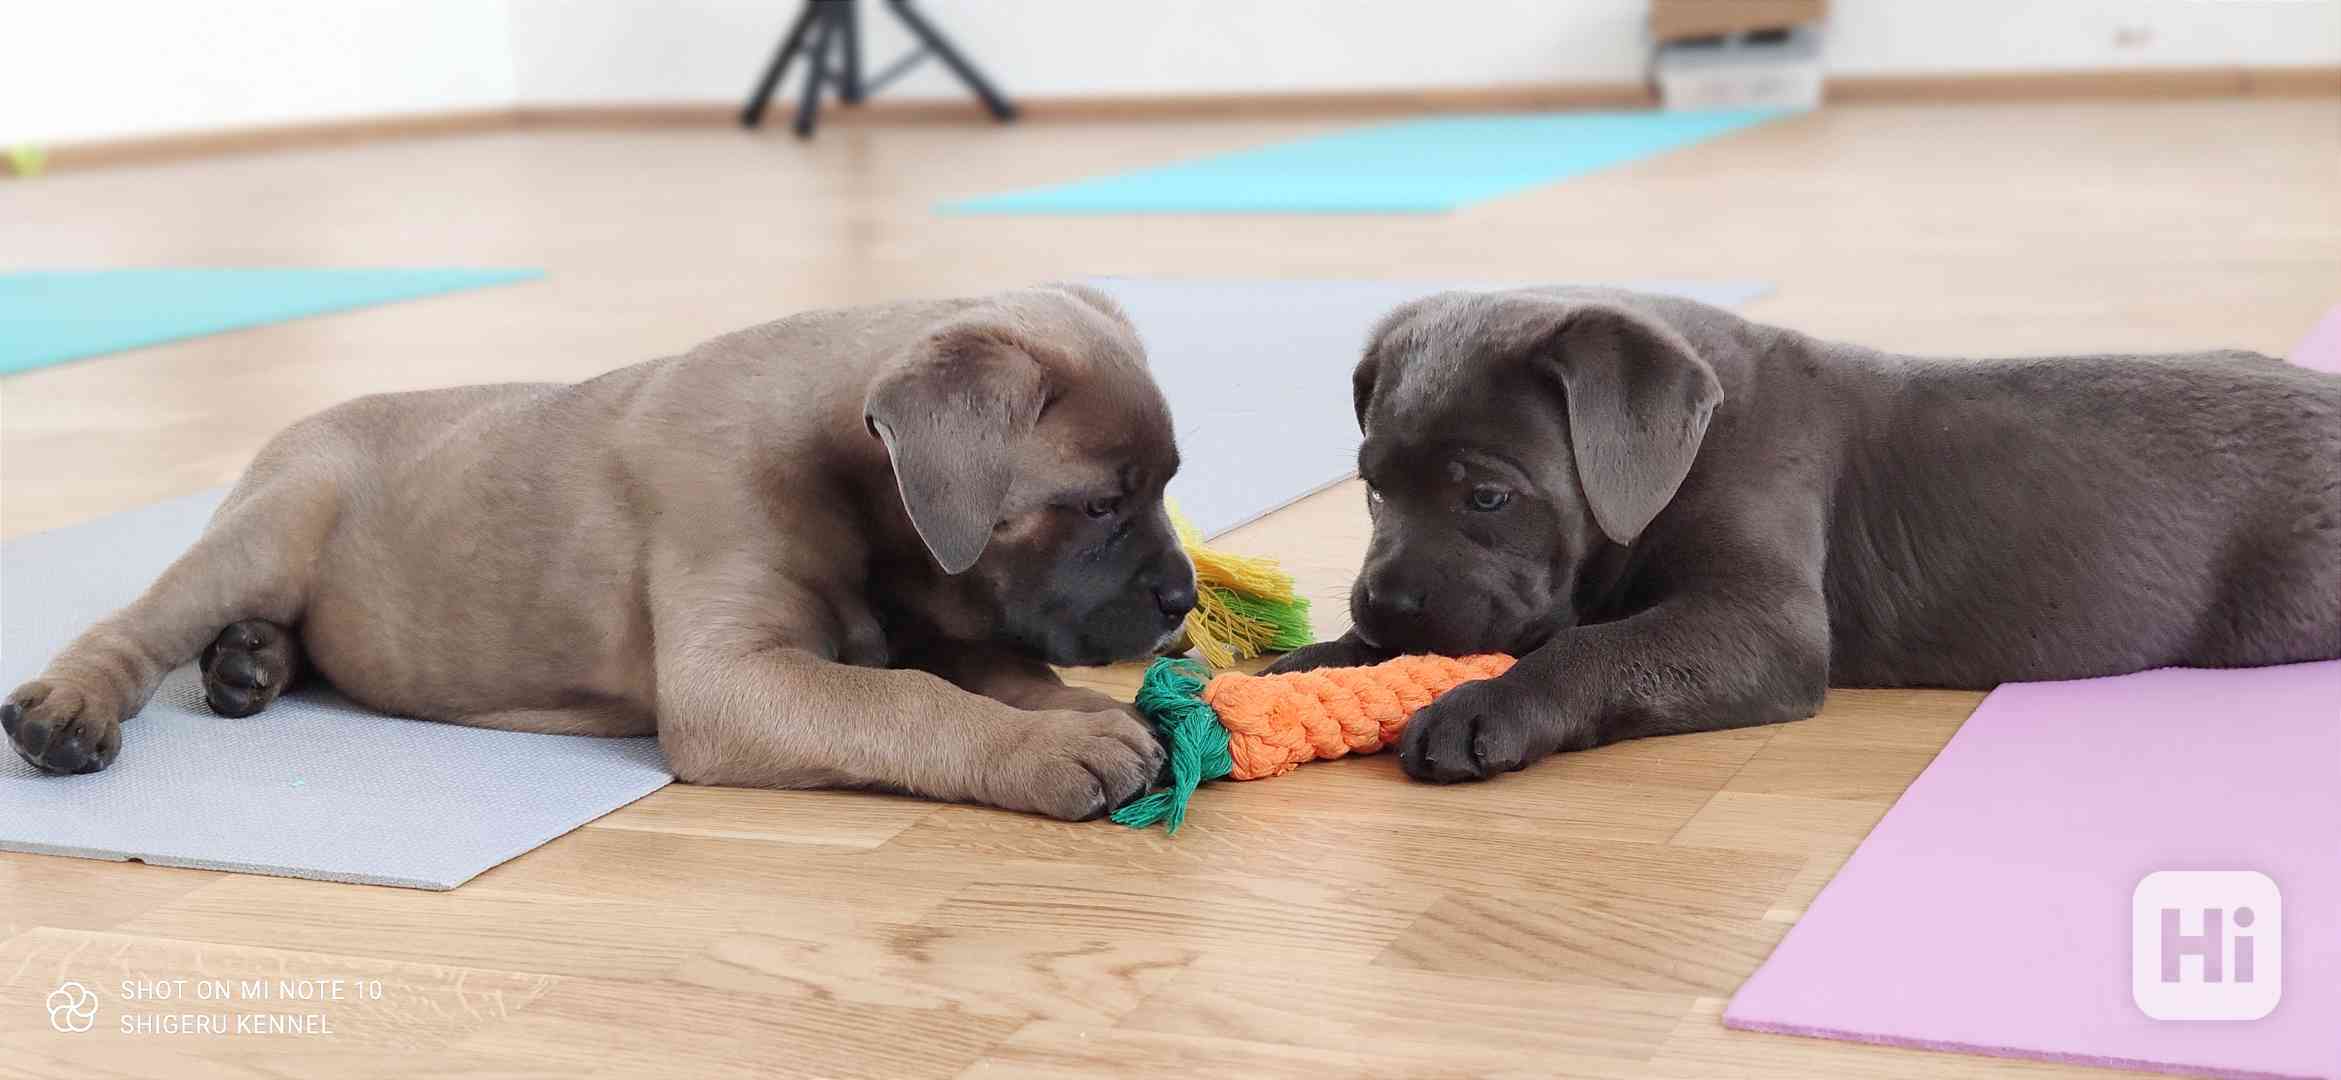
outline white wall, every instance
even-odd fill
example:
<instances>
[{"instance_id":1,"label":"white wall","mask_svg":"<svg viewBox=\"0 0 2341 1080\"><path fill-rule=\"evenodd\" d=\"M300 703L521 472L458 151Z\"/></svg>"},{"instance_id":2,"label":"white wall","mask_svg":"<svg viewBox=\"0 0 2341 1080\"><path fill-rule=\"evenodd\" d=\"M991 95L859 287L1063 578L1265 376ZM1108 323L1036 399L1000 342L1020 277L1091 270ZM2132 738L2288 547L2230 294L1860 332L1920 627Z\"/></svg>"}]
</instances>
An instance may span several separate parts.
<instances>
[{"instance_id":1,"label":"white wall","mask_svg":"<svg viewBox=\"0 0 2341 1080\"><path fill-rule=\"evenodd\" d=\"M88 140L137 134L196 131L347 117L509 106L515 93L507 13L503 0L4 0L0 28L0 143Z\"/></svg>"},{"instance_id":2,"label":"white wall","mask_svg":"<svg viewBox=\"0 0 2341 1080\"><path fill-rule=\"evenodd\" d=\"M1889 74L2170 67L2331 65L2341 63L2341 2L2334 0L1996 0L1833 0L1825 47L1831 71L1844 74Z\"/></svg>"},{"instance_id":3,"label":"white wall","mask_svg":"<svg viewBox=\"0 0 2341 1080\"><path fill-rule=\"evenodd\" d=\"M1374 0L924 0L919 7L1009 92L1036 96L1210 93L1568 81L1607 82L1640 77L1645 0L1440 0L1435 4ZM797 8L794 3L759 0L686 0L581 6L561 0L510 0L519 94L524 103L732 100L744 95ZM862 14L865 62L873 72L910 47L910 39L879 0L864 0ZM931 60L886 93L904 98L957 96L958 85L941 65Z\"/></svg>"},{"instance_id":4,"label":"white wall","mask_svg":"<svg viewBox=\"0 0 2341 1080\"><path fill-rule=\"evenodd\" d=\"M1207 93L1637 80L1645 65L1647 0L1443 0L1429 4L1384 0L922 0L922 7L1010 92L1036 96ZM1835 0L1825 40L1831 70L1857 74L2241 65L2341 64L2341 0ZM562 0L510 0L519 97L525 103L733 100L744 94L796 7L768 0L657 0L579 5ZM909 44L878 0L864 0L865 57L879 67ZM888 94L898 97L955 97L960 91L940 65L930 63Z\"/></svg>"},{"instance_id":5,"label":"white wall","mask_svg":"<svg viewBox=\"0 0 2341 1080\"><path fill-rule=\"evenodd\" d=\"M12 4L0 74L0 142L72 140L401 112L586 103L733 102L742 97L796 8L795 0L0 0ZM1013 95L1195 94L1552 82L1618 82L1641 76L1645 0L972 0L923 0L922 7ZM1859 74L2175 66L2341 64L2341 0L1835 0L1826 40L1831 70ZM880 0L864 0L865 54L873 70L909 46ZM903 98L958 97L958 86L932 62L887 94Z\"/></svg>"}]
</instances>

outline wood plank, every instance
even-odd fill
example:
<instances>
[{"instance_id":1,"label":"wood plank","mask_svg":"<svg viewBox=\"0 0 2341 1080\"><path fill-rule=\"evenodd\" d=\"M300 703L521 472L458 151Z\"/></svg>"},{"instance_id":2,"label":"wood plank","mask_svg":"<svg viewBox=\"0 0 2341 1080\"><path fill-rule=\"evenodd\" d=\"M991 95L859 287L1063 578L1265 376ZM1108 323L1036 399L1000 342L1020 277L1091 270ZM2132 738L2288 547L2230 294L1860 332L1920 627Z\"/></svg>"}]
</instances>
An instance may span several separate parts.
<instances>
[{"instance_id":1,"label":"wood plank","mask_svg":"<svg viewBox=\"0 0 2341 1080\"><path fill-rule=\"evenodd\" d=\"M1328 1075L1373 1080L1384 1078L1458 1078L1476 1075L1467 1068L1436 1066L1379 1055L1370 1047L1331 1050L1233 1038L1114 1029L1099 1030L1066 1022L1039 1022L1023 1027L960 1075L963 1080L1086 1080L1100 1076L1147 1075L1238 1076L1254 1080L1320 1080Z\"/></svg>"},{"instance_id":2,"label":"wood plank","mask_svg":"<svg viewBox=\"0 0 2341 1080\"><path fill-rule=\"evenodd\" d=\"M183 896L220 878L216 872L0 851L0 898L0 942L41 927L103 931Z\"/></svg>"},{"instance_id":3,"label":"wood plank","mask_svg":"<svg viewBox=\"0 0 2341 1080\"><path fill-rule=\"evenodd\" d=\"M1788 927L1761 918L1698 914L1661 905L1563 906L1537 894L1476 892L1450 894L1401 933L1375 962L1396 968L1460 975L1479 975L1664 993L1729 994L1765 959Z\"/></svg>"},{"instance_id":4,"label":"wood plank","mask_svg":"<svg viewBox=\"0 0 2341 1080\"><path fill-rule=\"evenodd\" d=\"M734 927L745 917L739 910L641 900L571 899L534 894L516 895L471 888L445 893L258 877L229 877L122 924L121 933L219 944L264 947L547 974L641 979L661 976Z\"/></svg>"},{"instance_id":5,"label":"wood plank","mask_svg":"<svg viewBox=\"0 0 2341 1080\"><path fill-rule=\"evenodd\" d=\"M1210 959L1178 976L1118 1025L1123 1030L1296 1045L1328 1051L1366 1048L1382 1059L1405 1059L1486 1073L1501 1072L1531 1062L1554 1075L1631 1076L1673 1033L1694 1002L1690 995L1391 969L1386 966Z\"/></svg>"},{"instance_id":6,"label":"wood plank","mask_svg":"<svg viewBox=\"0 0 2341 1080\"><path fill-rule=\"evenodd\" d=\"M729 994L817 1000L911 1010L941 1010L1022 1020L1062 1020L1094 1025L1109 1024L1128 1013L1200 955L1196 949L1121 936L1049 936L962 927L867 925L847 934L782 915L721 939L677 969L675 981Z\"/></svg>"},{"instance_id":7,"label":"wood plank","mask_svg":"<svg viewBox=\"0 0 2341 1080\"><path fill-rule=\"evenodd\" d=\"M688 1076L696 1078L835 1077L908 1078L953 1076L1019 1027L1017 1020L942 1009L904 1009L864 1003L735 994L676 983L569 979L547 993L522 1014L463 1042L458 1049L499 1058L524 1054L577 1074Z\"/></svg>"},{"instance_id":8,"label":"wood plank","mask_svg":"<svg viewBox=\"0 0 2341 1080\"><path fill-rule=\"evenodd\" d=\"M1891 806L1883 800L1836 799L1728 791L1717 794L1672 841L1674 845L1732 851L1767 851L1794 853L1851 851Z\"/></svg>"},{"instance_id":9,"label":"wood plank","mask_svg":"<svg viewBox=\"0 0 2341 1080\"><path fill-rule=\"evenodd\" d=\"M675 783L590 823L587 828L873 849L936 809L938 804L917 799L860 792L808 791L768 791Z\"/></svg>"},{"instance_id":10,"label":"wood plank","mask_svg":"<svg viewBox=\"0 0 2341 1080\"><path fill-rule=\"evenodd\" d=\"M1832 690L1821 712L1813 718L1784 726L1730 778L1726 791L1842 800L1891 801L1924 771L1983 695L1972 692Z\"/></svg>"},{"instance_id":11,"label":"wood plank","mask_svg":"<svg viewBox=\"0 0 2341 1080\"><path fill-rule=\"evenodd\" d=\"M922 857L913 851L866 850L646 831L585 829L492 870L460 889L458 895L630 905L652 903L752 918L785 903L799 918L910 919L935 906L986 871L981 866Z\"/></svg>"},{"instance_id":12,"label":"wood plank","mask_svg":"<svg viewBox=\"0 0 2341 1080\"><path fill-rule=\"evenodd\" d=\"M1023 933L1046 939L1070 938L1135 941L1182 948L1252 954L1287 952L1362 960L1374 954L1441 894L1437 889L1414 885L1266 876L1134 873L1073 864L1036 862L997 867L919 920L921 926Z\"/></svg>"},{"instance_id":13,"label":"wood plank","mask_svg":"<svg viewBox=\"0 0 2341 1080\"><path fill-rule=\"evenodd\" d=\"M896 841L902 849L981 860L1038 859L1044 864L1083 861L1086 871L1130 875L1254 878L1299 877L1433 891L1451 888L1530 890L1558 898L1590 902L1665 903L1682 910L1747 915L1763 913L1802 866L1801 858L1767 852L1698 850L1661 843L1585 839L1563 831L1493 826L1475 810L1467 825L1430 824L1420 816L1411 825L1372 819L1362 826L1336 803L1330 815L1295 812L1271 814L1217 812L1211 820L1193 822L1173 836L1154 829L1121 837L1094 837L1094 827L1035 828L973 810L941 812ZM1591 864L1603 868L1599 880L1588 880L1580 871Z\"/></svg>"}]
</instances>

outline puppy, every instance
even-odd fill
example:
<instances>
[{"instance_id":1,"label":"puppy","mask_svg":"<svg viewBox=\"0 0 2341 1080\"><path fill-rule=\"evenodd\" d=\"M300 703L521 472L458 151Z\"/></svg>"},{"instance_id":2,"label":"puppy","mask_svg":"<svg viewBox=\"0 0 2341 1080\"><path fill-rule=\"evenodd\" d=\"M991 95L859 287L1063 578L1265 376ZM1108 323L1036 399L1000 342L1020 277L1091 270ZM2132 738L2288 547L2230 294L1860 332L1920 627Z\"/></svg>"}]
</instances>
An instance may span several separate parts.
<instances>
[{"instance_id":1,"label":"puppy","mask_svg":"<svg viewBox=\"0 0 2341 1080\"><path fill-rule=\"evenodd\" d=\"M386 712L509 730L657 737L682 780L756 787L874 787L1080 820L1117 806L1152 781L1161 753L1149 731L1108 697L1063 685L1048 667L1144 656L1165 644L1195 602L1194 580L1161 499L1179 460L1167 411L1128 319L1098 292L1057 285L988 297L809 313L715 339L684 355L622 369L583 383L479 386L357 399L294 425L261 451L197 544L132 605L86 632L0 708L17 753L47 772L90 773L115 760L122 730L168 670L199 655L214 710L239 717L265 708L305 666L353 699Z\"/></svg>"},{"instance_id":2,"label":"puppy","mask_svg":"<svg viewBox=\"0 0 2341 1080\"><path fill-rule=\"evenodd\" d=\"M2081 678L2166 666L2243 666L2341 658L2341 379L2245 352L2016 360L1922 360L1818 340L1688 301L1599 289L1442 294L1398 308L1377 326L1353 378L1374 536L1351 595L1352 632L1286 656L1273 670L1372 662L1396 653L1510 651L1522 661L1503 677L1459 687L1414 717L1399 747L1408 774L1438 782L1485 778L1552 753L1644 736L1779 722L1812 715L1828 685L1986 688L2003 681Z\"/></svg>"}]
</instances>

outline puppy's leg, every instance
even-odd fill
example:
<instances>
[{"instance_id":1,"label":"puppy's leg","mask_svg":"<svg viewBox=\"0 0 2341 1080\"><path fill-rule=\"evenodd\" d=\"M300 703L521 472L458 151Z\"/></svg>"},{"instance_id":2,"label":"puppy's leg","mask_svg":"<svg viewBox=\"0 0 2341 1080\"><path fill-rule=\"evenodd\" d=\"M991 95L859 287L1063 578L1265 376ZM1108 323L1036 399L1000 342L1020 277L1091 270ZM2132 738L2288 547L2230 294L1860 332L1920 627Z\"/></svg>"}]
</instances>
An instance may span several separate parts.
<instances>
[{"instance_id":1,"label":"puppy's leg","mask_svg":"<svg viewBox=\"0 0 2341 1080\"><path fill-rule=\"evenodd\" d=\"M1584 749L1633 738L1777 723L1810 717L1827 692L1829 632L1817 519L1775 508L1769 517L1728 515L1694 532L1718 550L1669 551L1664 557L1679 570L1671 593L1629 617L1565 630L1523 657L1505 675L1456 687L1411 717L1398 745L1401 767L1413 777L1440 783L1479 779L1521 767L1556 751Z\"/></svg>"},{"instance_id":2,"label":"puppy's leg","mask_svg":"<svg viewBox=\"0 0 2341 1080\"><path fill-rule=\"evenodd\" d=\"M931 672L965 690L1020 709L1093 711L1130 708L1126 704L1095 690L1067 685L1052 667L1035 659L995 647L969 645L914 658L907 666Z\"/></svg>"},{"instance_id":3,"label":"puppy's leg","mask_svg":"<svg viewBox=\"0 0 2341 1080\"><path fill-rule=\"evenodd\" d=\"M308 570L334 516L330 486L281 475L252 474L215 516L202 537L132 604L90 628L53 659L39 678L12 691L0 706L0 723L20 757L51 773L91 773L112 763L120 747L120 722L143 707L166 672L193 659L228 626L256 619L283 626L296 622Z\"/></svg>"},{"instance_id":4,"label":"puppy's leg","mask_svg":"<svg viewBox=\"0 0 2341 1080\"><path fill-rule=\"evenodd\" d=\"M257 714L279 697L299 674L301 651L297 636L287 627L262 619L248 619L228 626L204 649L198 660L207 704L221 717L240 718Z\"/></svg>"},{"instance_id":5,"label":"puppy's leg","mask_svg":"<svg viewBox=\"0 0 2341 1080\"><path fill-rule=\"evenodd\" d=\"M1370 665L1390 659L1396 654L1368 645L1352 630L1337 639L1304 646L1285 654L1262 671L1267 674L1314 670L1320 668Z\"/></svg>"},{"instance_id":6,"label":"puppy's leg","mask_svg":"<svg viewBox=\"0 0 2341 1080\"><path fill-rule=\"evenodd\" d=\"M1523 767L1556 751L1586 749L1628 739L1778 723L1812 716L1826 691L1828 659L1823 600L1817 592L1805 599L1781 593L1757 607L1741 607L1709 597L1684 597L1622 620L1569 630L1532 652L1501 677L1459 685L1411 717L1398 745L1401 767L1413 778L1442 783L1479 779Z\"/></svg>"},{"instance_id":7,"label":"puppy's leg","mask_svg":"<svg viewBox=\"0 0 2341 1080\"><path fill-rule=\"evenodd\" d=\"M982 803L1075 821L1100 816L1146 790L1160 767L1162 752L1150 729L1119 708L1026 710L968 692L927 671L855 667L834 661L839 628L829 624L816 591L777 580L769 561L750 559L726 565L679 557L653 572L659 739L678 778L694 783L784 788L851 787L901 791L938 799Z\"/></svg>"}]
</instances>

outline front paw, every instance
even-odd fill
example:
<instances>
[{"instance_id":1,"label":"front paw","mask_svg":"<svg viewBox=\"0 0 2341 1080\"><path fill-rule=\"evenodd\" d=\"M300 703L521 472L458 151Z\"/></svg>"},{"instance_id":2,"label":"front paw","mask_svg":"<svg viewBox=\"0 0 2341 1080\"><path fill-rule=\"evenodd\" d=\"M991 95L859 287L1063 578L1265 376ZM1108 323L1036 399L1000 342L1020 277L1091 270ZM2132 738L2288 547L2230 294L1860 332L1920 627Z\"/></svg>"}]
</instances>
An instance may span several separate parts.
<instances>
[{"instance_id":1,"label":"front paw","mask_svg":"<svg viewBox=\"0 0 2341 1080\"><path fill-rule=\"evenodd\" d=\"M1453 688L1411 716L1399 739L1398 752L1402 769L1412 778L1437 783L1481 780L1498 773L1516 770L1550 753L1559 743L1552 735L1558 725L1548 696L1498 678L1469 682Z\"/></svg>"},{"instance_id":2,"label":"front paw","mask_svg":"<svg viewBox=\"0 0 2341 1080\"><path fill-rule=\"evenodd\" d=\"M1151 729L1117 705L1106 711L1058 711L1032 714L1032 720L1005 748L995 767L999 770L987 801L1005 808L1025 811L1069 821L1083 821L1100 817L1149 790L1162 766L1165 751Z\"/></svg>"},{"instance_id":3,"label":"front paw","mask_svg":"<svg viewBox=\"0 0 2341 1080\"><path fill-rule=\"evenodd\" d=\"M1380 662L1390 658L1390 654L1372 649L1352 639L1346 638L1308 645L1287 653L1261 671L1262 675L1314 670L1319 668L1361 666Z\"/></svg>"},{"instance_id":4,"label":"front paw","mask_svg":"<svg viewBox=\"0 0 2341 1080\"><path fill-rule=\"evenodd\" d=\"M88 693L79 686L63 681L36 681L15 689L0 706L0 727L20 757L43 772L54 774L83 774L99 771L113 762L120 747L120 709L110 696Z\"/></svg>"}]
</instances>

